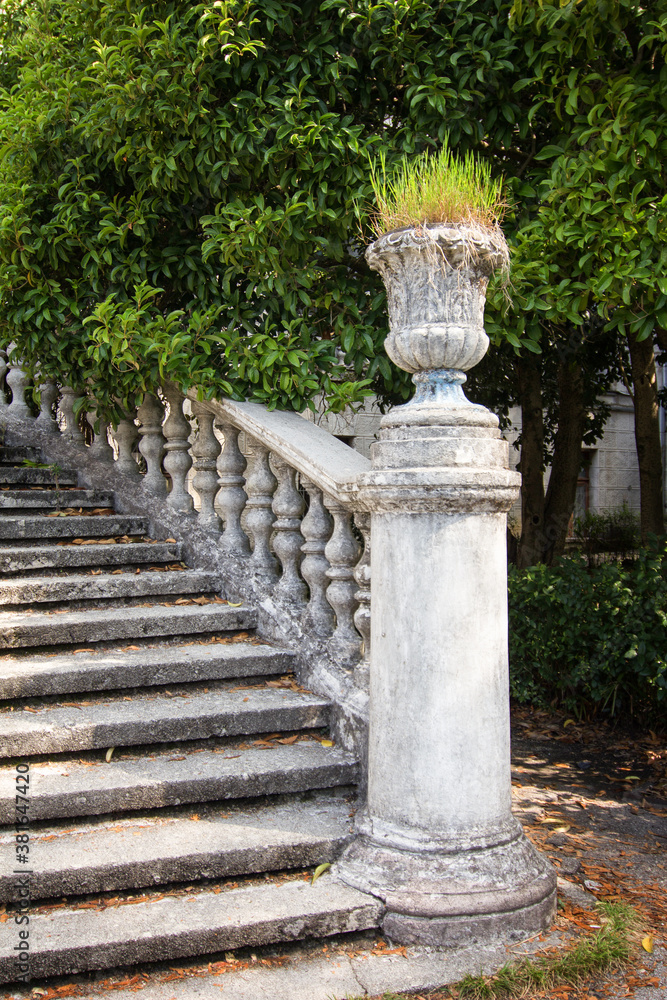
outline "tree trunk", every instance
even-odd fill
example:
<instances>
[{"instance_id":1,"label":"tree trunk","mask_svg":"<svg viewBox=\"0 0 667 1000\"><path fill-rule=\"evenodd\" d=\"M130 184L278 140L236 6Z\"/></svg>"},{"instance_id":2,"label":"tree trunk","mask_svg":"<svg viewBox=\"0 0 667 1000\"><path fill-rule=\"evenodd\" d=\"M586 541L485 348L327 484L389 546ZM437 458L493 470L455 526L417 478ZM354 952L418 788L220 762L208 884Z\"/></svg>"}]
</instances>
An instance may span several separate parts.
<instances>
[{"instance_id":1,"label":"tree trunk","mask_svg":"<svg viewBox=\"0 0 667 1000\"><path fill-rule=\"evenodd\" d=\"M635 437L640 476L640 525L642 541L646 543L649 533L661 535L664 531L661 446L659 428L659 409L653 344L651 337L639 342L634 334L629 334L629 341L634 397Z\"/></svg>"},{"instance_id":2,"label":"tree trunk","mask_svg":"<svg viewBox=\"0 0 667 1000\"><path fill-rule=\"evenodd\" d=\"M544 430L540 362L530 355L517 358L516 369L518 384L518 397L521 408L522 429L521 434L520 470L521 474L521 537L518 545L517 564L518 568L525 568L541 561L544 539Z\"/></svg>"},{"instance_id":3,"label":"tree trunk","mask_svg":"<svg viewBox=\"0 0 667 1000\"><path fill-rule=\"evenodd\" d=\"M584 402L583 371L578 361L560 361L557 376L559 395L558 426L555 438L551 473L545 500L543 561L550 566L563 554L568 528L575 504L577 484L582 458L582 445L587 413Z\"/></svg>"}]
</instances>

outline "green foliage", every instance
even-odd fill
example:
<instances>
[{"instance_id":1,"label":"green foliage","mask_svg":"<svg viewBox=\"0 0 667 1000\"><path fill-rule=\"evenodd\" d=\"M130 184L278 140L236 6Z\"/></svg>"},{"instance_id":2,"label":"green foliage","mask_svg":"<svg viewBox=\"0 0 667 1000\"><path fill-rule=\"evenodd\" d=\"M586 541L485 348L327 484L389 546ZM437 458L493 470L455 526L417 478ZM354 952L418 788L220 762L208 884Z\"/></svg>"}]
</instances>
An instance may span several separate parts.
<instances>
[{"instance_id":1,"label":"green foliage","mask_svg":"<svg viewBox=\"0 0 667 1000\"><path fill-rule=\"evenodd\" d=\"M630 569L613 560L589 569L582 557L565 558L558 567L535 566L521 572L510 567L509 582L510 630L510 670L511 694L519 701L544 706L551 703L579 716L598 710L628 719L656 719L663 715L667 692L667 661L664 637L667 624L667 547L642 549Z\"/></svg>"},{"instance_id":2,"label":"green foliage","mask_svg":"<svg viewBox=\"0 0 667 1000\"><path fill-rule=\"evenodd\" d=\"M504 207L501 178L492 178L490 162L480 161L470 150L463 159L456 158L445 141L437 153L425 152L419 156L407 157L394 166L393 172L388 177L385 151L380 154L378 163L372 165L371 178L377 211L373 224L378 235L406 226L462 223L485 229L498 230Z\"/></svg>"},{"instance_id":3,"label":"green foliage","mask_svg":"<svg viewBox=\"0 0 667 1000\"><path fill-rule=\"evenodd\" d=\"M195 4L169 0L8 0L0 13L3 55L0 67L0 293L4 342L14 340L28 365L84 388L93 378L105 399L154 387L166 365L178 383L301 410L321 392L335 409L376 390L384 401L403 402L412 390L407 375L391 365L381 348L387 331L384 291L362 257L369 222L357 209L371 201L370 165L383 155L390 175L396 162L448 144L459 158L474 150L496 179L504 174L510 207L504 225L513 256L512 305L508 306L499 281L490 290L486 326L494 344L535 351L568 343L571 329L599 315L609 331L649 333L667 318L665 271L665 51L667 40L664 0L647 8L631 1L457 0L454 4L427 0L308 0ZM141 322L128 341L128 333L137 294L142 295ZM165 344L182 333L170 361Z\"/></svg>"}]
</instances>

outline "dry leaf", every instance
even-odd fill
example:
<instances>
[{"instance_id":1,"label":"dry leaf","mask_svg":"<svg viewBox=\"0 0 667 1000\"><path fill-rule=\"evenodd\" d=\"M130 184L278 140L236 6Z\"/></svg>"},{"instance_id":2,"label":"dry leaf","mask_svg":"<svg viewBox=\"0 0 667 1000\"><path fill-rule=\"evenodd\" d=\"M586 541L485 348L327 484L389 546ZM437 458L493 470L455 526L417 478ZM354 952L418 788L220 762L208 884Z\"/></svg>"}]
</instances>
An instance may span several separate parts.
<instances>
[{"instance_id":1,"label":"dry leaf","mask_svg":"<svg viewBox=\"0 0 667 1000\"><path fill-rule=\"evenodd\" d=\"M115 749L115 747L112 747L107 750L105 757L106 762L109 762L111 759Z\"/></svg>"},{"instance_id":2,"label":"dry leaf","mask_svg":"<svg viewBox=\"0 0 667 1000\"><path fill-rule=\"evenodd\" d=\"M229 607L241 607L243 603L243 602L234 603L232 602L225 602L227 603Z\"/></svg>"},{"instance_id":3,"label":"dry leaf","mask_svg":"<svg viewBox=\"0 0 667 1000\"><path fill-rule=\"evenodd\" d=\"M654 943L653 939L651 935L648 935L643 938L642 942L642 946L645 951L649 953L653 953L654 947Z\"/></svg>"},{"instance_id":4,"label":"dry leaf","mask_svg":"<svg viewBox=\"0 0 667 1000\"><path fill-rule=\"evenodd\" d=\"M321 864L317 866L313 873L311 881L311 885L326 871L331 868L331 863L327 862Z\"/></svg>"}]
</instances>

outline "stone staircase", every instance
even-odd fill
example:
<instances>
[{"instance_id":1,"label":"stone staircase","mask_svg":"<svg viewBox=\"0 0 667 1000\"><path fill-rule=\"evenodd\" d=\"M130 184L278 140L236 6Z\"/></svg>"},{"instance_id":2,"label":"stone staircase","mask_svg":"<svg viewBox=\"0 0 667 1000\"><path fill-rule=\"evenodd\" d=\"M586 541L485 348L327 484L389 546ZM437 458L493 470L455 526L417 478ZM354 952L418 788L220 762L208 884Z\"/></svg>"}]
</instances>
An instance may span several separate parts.
<instances>
[{"instance_id":1,"label":"stone staircase","mask_svg":"<svg viewBox=\"0 0 667 1000\"><path fill-rule=\"evenodd\" d=\"M349 932L377 927L383 911L380 902L325 875L313 883L306 870L336 858L350 838L358 766L356 760L328 739L330 702L301 688L293 676L293 654L256 636L256 610L240 601L223 599L223 582L216 574L186 567L178 542L149 538L146 518L115 513L113 493L77 487L77 472L47 465L37 450L0 448L0 770L0 905L0 982L18 980L19 912L29 890L29 968L32 979ZM15 831L29 834L28 851L20 850Z\"/></svg>"}]
</instances>

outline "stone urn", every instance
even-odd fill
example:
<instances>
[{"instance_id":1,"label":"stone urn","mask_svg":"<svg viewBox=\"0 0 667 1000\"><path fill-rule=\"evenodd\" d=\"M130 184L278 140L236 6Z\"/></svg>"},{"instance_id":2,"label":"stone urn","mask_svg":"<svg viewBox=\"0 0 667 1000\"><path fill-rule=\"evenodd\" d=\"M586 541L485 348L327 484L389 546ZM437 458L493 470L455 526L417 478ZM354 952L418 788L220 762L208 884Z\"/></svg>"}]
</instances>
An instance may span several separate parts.
<instances>
[{"instance_id":1,"label":"stone urn","mask_svg":"<svg viewBox=\"0 0 667 1000\"><path fill-rule=\"evenodd\" d=\"M390 329L385 348L395 364L413 374L416 396L383 417L378 441L371 447L372 468L357 481L357 504L371 514L371 641L367 802L356 818L356 836L335 866L342 881L381 898L387 907L382 928L389 937L404 944L457 945L521 938L547 928L555 913L555 872L525 837L511 809L506 524L507 511L518 496L519 475L509 469L508 443L501 438L496 415L466 399L461 387L467 371L482 358L489 344L482 324L486 287L492 271L508 262L503 235L479 233L464 227L437 226L400 230L382 236L367 249L368 264L381 273L387 289Z\"/></svg>"},{"instance_id":2,"label":"stone urn","mask_svg":"<svg viewBox=\"0 0 667 1000\"><path fill-rule=\"evenodd\" d=\"M492 271L508 266L508 249L501 231L487 233L462 226L433 225L419 228L406 228L385 234L367 248L366 257L370 267L382 276L387 292L390 332L385 342L385 351L398 367L413 374L416 390L414 404L447 399L452 403L465 403L463 393L451 388L465 382L465 373L482 359L490 344L483 325L486 290Z\"/></svg>"}]
</instances>

